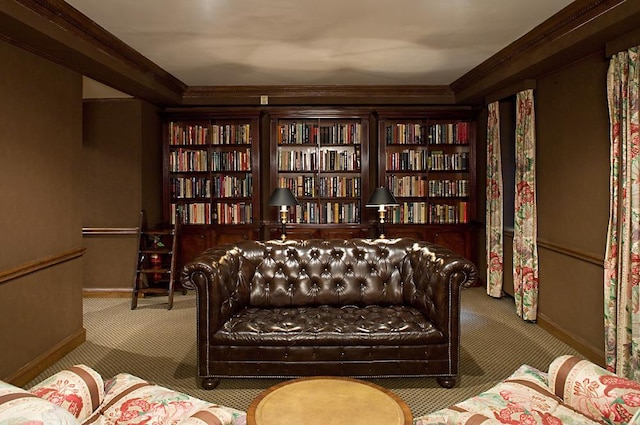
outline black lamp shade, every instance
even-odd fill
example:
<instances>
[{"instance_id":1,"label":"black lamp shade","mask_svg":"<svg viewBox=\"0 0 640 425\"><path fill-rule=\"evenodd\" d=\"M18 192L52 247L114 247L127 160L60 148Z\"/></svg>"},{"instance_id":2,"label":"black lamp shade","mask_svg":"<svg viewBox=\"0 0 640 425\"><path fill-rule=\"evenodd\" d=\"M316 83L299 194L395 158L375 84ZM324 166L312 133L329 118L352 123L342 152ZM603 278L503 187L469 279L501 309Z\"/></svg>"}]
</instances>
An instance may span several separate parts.
<instances>
[{"instance_id":1,"label":"black lamp shade","mask_svg":"<svg viewBox=\"0 0 640 425\"><path fill-rule=\"evenodd\" d=\"M365 207L393 206L399 206L398 202L391 192L386 188L381 186L375 189L371 195Z\"/></svg>"},{"instance_id":2,"label":"black lamp shade","mask_svg":"<svg viewBox=\"0 0 640 425\"><path fill-rule=\"evenodd\" d=\"M300 204L288 188L276 188L272 193L268 201L268 206L295 206Z\"/></svg>"}]
</instances>

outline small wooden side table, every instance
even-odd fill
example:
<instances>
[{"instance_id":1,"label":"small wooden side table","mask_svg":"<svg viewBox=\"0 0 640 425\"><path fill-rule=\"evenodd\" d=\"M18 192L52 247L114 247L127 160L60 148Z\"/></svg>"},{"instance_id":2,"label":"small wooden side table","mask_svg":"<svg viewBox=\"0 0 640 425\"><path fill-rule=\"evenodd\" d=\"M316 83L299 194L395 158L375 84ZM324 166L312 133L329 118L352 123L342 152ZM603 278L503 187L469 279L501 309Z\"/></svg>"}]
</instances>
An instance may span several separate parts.
<instances>
[{"instance_id":1,"label":"small wooden side table","mask_svg":"<svg viewBox=\"0 0 640 425\"><path fill-rule=\"evenodd\" d=\"M339 377L310 377L286 381L269 388L259 395L250 405L247 414L247 425L411 425L413 419L410 409L402 399L391 391L371 383L355 379Z\"/></svg>"}]
</instances>

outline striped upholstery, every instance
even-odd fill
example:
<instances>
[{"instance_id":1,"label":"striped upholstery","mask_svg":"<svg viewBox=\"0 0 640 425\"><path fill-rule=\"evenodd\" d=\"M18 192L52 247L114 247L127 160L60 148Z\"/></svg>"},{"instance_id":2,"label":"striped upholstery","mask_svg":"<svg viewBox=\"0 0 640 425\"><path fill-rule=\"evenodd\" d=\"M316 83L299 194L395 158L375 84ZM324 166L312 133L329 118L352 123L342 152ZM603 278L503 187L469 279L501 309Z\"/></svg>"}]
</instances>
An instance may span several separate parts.
<instances>
[{"instance_id":1,"label":"striped upholstery","mask_svg":"<svg viewBox=\"0 0 640 425\"><path fill-rule=\"evenodd\" d=\"M566 404L578 410L583 414L595 420L604 421L608 424L627 424L640 408L640 383L618 376L589 361L573 356L566 355L556 358L549 367L549 386L557 396L562 398Z\"/></svg>"},{"instance_id":2,"label":"striped upholstery","mask_svg":"<svg viewBox=\"0 0 640 425\"><path fill-rule=\"evenodd\" d=\"M45 424L54 423L58 425L77 424L78 422L76 418L66 410L27 391L4 382L0 380L0 424Z\"/></svg>"},{"instance_id":3,"label":"striped upholstery","mask_svg":"<svg viewBox=\"0 0 640 425\"><path fill-rule=\"evenodd\" d=\"M547 374L527 365L523 365L509 377L489 390L455 405L416 419L414 425L437 425L454 424L473 425L512 424L525 423L529 425L567 424L572 425L594 425L599 423L584 416L571 407L565 404L562 399L554 394L547 384Z\"/></svg>"},{"instance_id":4,"label":"striped upholstery","mask_svg":"<svg viewBox=\"0 0 640 425\"><path fill-rule=\"evenodd\" d=\"M29 392L66 409L77 418L82 421L91 415L94 410L96 410L101 403L104 396L104 383L102 377L94 370L84 365L76 365L65 370L59 372L30 388Z\"/></svg>"},{"instance_id":5,"label":"striped upholstery","mask_svg":"<svg viewBox=\"0 0 640 425\"><path fill-rule=\"evenodd\" d=\"M117 375L105 383L99 373L85 365L77 365L59 372L33 387L28 391L0 381L0 424L49 424L64 425L71 424L102 425L151 424L184 425L247 425L245 412L224 406L216 405L161 386L155 385L135 376L124 373Z\"/></svg>"}]
</instances>

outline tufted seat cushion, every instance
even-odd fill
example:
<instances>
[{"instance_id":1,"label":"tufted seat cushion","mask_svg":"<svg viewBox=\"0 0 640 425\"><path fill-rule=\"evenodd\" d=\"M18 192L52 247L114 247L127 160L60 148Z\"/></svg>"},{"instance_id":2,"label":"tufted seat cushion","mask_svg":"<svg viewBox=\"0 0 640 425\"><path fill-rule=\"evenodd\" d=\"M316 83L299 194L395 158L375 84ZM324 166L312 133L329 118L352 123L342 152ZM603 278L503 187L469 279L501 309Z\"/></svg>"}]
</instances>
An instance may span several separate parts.
<instances>
[{"instance_id":1,"label":"tufted seat cushion","mask_svg":"<svg viewBox=\"0 0 640 425\"><path fill-rule=\"evenodd\" d=\"M415 308L400 306L381 307L376 305L360 307L350 305L338 307L327 306L262 309L253 307L242 311L230 319L214 337L212 342L223 342L238 345L253 345L257 340L274 345L314 345L320 342L326 344L367 344L375 343L382 345L414 344L423 344L443 342L445 336Z\"/></svg>"}]
</instances>

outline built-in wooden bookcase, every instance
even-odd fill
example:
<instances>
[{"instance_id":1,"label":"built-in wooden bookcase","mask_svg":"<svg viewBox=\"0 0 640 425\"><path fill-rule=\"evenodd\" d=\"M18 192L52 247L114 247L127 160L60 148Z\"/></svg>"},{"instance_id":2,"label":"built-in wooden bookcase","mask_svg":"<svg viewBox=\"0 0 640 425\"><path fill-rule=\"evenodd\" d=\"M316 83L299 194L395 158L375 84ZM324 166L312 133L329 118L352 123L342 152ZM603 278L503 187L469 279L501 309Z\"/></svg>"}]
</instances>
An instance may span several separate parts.
<instances>
[{"instance_id":1,"label":"built-in wooden bookcase","mask_svg":"<svg viewBox=\"0 0 640 425\"><path fill-rule=\"evenodd\" d=\"M336 237L369 236L368 228L362 225L366 198L369 194L369 114L360 112L311 110L281 111L271 114L270 142L271 154L271 174L270 191L278 187L289 188L301 204L290 210L289 231L295 237ZM278 222L277 210L268 212L273 231L268 236L278 232L278 227L272 225Z\"/></svg>"},{"instance_id":2,"label":"built-in wooden bookcase","mask_svg":"<svg viewBox=\"0 0 640 425\"><path fill-rule=\"evenodd\" d=\"M177 216L181 221L181 230L179 263L183 264L195 255L208 247L244 239L258 239L260 235L261 199L260 184L259 113L247 112L224 112L201 110L182 110L168 113L165 122L165 187L165 212L168 223Z\"/></svg>"},{"instance_id":3,"label":"built-in wooden bookcase","mask_svg":"<svg viewBox=\"0 0 640 425\"><path fill-rule=\"evenodd\" d=\"M378 121L378 170L379 184L386 187L394 194L400 205L388 213L385 233L389 236L409 236L425 240L429 240L445 245L471 258L471 223L474 219L475 199L475 120L458 112L413 112L380 113Z\"/></svg>"}]
</instances>

